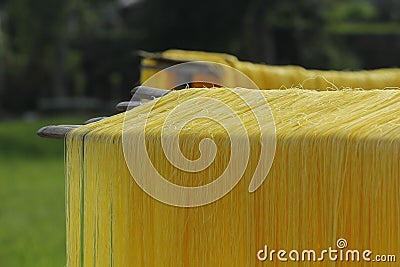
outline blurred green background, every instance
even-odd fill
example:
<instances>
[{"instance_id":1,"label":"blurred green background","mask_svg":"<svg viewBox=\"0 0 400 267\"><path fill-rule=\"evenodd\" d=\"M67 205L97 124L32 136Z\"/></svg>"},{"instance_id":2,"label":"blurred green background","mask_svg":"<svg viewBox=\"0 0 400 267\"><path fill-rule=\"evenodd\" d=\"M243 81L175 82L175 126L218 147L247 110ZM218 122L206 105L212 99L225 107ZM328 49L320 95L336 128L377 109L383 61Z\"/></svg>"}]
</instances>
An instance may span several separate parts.
<instances>
[{"instance_id":1,"label":"blurred green background","mask_svg":"<svg viewBox=\"0 0 400 267\"><path fill-rule=\"evenodd\" d=\"M136 50L159 51L174 48L232 53L242 60L271 64L295 64L309 68L332 69L367 69L385 67L399 67L400 35L400 0L219 0L188 1L180 0L39 0L0 0L0 266L65 266L64 169L63 141L39 139L34 133L40 126L54 124L78 124L91 117L114 114L114 103L129 99L129 90L139 82L139 58L135 55Z\"/></svg>"},{"instance_id":2,"label":"blurred green background","mask_svg":"<svg viewBox=\"0 0 400 267\"><path fill-rule=\"evenodd\" d=\"M50 119L42 119L34 121L15 120L0 123L0 248L0 266L65 266L65 227L64 204L64 169L63 142L55 140L41 139L35 136L35 132L42 124L53 124L62 121L69 123L79 123L78 119L61 117Z\"/></svg>"}]
</instances>

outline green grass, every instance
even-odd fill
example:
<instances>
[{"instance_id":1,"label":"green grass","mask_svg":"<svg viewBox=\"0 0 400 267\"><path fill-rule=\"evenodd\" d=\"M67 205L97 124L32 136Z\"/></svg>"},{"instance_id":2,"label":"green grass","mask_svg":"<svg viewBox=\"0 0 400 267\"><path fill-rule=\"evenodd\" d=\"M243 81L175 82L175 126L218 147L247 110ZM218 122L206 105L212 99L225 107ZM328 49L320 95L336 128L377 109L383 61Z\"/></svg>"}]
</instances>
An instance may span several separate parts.
<instances>
[{"instance_id":1,"label":"green grass","mask_svg":"<svg viewBox=\"0 0 400 267\"><path fill-rule=\"evenodd\" d=\"M65 266L65 234L64 171L64 141L44 139L36 136L35 131L42 126L48 124L79 123L85 119L76 119L56 118L27 123L22 121L0 122L0 266L8 267L17 266Z\"/></svg>"}]
</instances>

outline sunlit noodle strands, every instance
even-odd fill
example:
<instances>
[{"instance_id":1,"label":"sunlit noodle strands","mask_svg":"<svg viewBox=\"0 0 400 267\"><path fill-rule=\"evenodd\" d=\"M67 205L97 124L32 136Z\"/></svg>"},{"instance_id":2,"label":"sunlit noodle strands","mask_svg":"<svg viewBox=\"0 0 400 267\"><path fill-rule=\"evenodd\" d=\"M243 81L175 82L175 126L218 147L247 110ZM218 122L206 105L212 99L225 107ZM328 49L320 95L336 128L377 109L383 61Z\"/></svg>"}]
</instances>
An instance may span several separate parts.
<instances>
[{"instance_id":1,"label":"sunlit noodle strands","mask_svg":"<svg viewBox=\"0 0 400 267\"><path fill-rule=\"evenodd\" d=\"M160 99L149 119L146 133L149 155L158 171L175 184L194 186L207 183L219 175L229 160L230 150L227 133L217 124L205 119L197 119L188 124L182 131L180 145L184 155L192 159L199 157L199 140L205 137L214 137L218 150L217 158L206 170L199 173L188 173L179 170L167 162L160 143L161 127L168 114L178 104L197 97L209 97L229 102L243 120L250 137L251 156L245 173L236 187L224 197L208 205L192 208L173 207L160 202L147 195L133 180L125 163L121 136L125 114L119 114L95 123L80 127L69 134L66 141L67 157L67 234L68 266L267 266L361 266L359 262L332 262L326 259L323 263L301 262L258 262L256 253L266 245L271 249L309 249L320 250L335 246L337 238L345 237L352 249L368 249L376 253L397 253L400 248L400 189L399 185L400 165L400 90L368 90L315 91L295 89L262 91L270 106L275 121L277 142L275 158L267 179L257 191L249 194L248 186L259 157L258 129L248 108L229 89L208 89L191 89L173 92ZM140 134L133 123L145 120L146 105L127 111L130 135ZM214 109L205 101L199 100L196 109ZM184 113L171 119L176 122L186 118ZM251 96L254 90L236 89ZM216 120L223 121L227 114L222 114ZM367 266L381 266L383 263L371 263Z\"/></svg>"},{"instance_id":2,"label":"sunlit noodle strands","mask_svg":"<svg viewBox=\"0 0 400 267\"><path fill-rule=\"evenodd\" d=\"M309 70L299 66L279 66L260 64L256 64L249 62L240 61L234 56L221 53L213 53L197 51L173 50L167 50L161 54L166 59L178 61L209 61L227 65L242 72L251 78L260 89L273 89L298 87L302 88L318 90L336 90L346 88L361 88L365 90L372 89L389 89L395 87L400 87L400 69L396 68L386 68L382 69L357 71ZM143 83L158 71L154 67L161 64L155 59L144 58L142 61L141 83ZM166 88L171 80L176 78L170 76L173 74L167 72L163 75L170 75L169 79L159 82L158 86L161 88ZM224 74L220 76L221 84L233 84L225 81L232 78L228 75Z\"/></svg>"}]
</instances>

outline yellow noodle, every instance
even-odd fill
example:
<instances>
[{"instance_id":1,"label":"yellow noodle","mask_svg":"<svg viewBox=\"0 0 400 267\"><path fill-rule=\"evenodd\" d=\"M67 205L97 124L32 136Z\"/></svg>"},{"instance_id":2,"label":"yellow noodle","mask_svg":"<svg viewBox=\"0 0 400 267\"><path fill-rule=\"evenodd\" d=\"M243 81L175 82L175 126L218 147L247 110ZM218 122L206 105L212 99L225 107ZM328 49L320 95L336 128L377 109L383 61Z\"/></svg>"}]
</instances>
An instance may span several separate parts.
<instances>
[{"instance_id":1,"label":"yellow noodle","mask_svg":"<svg viewBox=\"0 0 400 267\"><path fill-rule=\"evenodd\" d=\"M368 90L315 91L295 89L262 91L270 106L275 121L277 142L275 158L267 178L257 191L249 194L248 187L260 155L259 130L252 111L230 90L213 88L176 91L161 98L148 119L146 130L146 142L150 158L158 171L175 184L193 186L205 184L218 177L229 161L230 145L227 132L217 123L205 118L192 121L181 131L180 147L186 157L193 159L199 157L199 142L204 138L213 138L219 149L215 161L206 169L197 173L184 172L171 165L165 156L160 141L162 124L175 106L194 98L199 99L192 111L172 115L172 122L179 122L194 112L201 110L216 111L218 122L229 121L229 117L202 97L218 99L230 105L242 120L250 136L251 156L242 179L226 196L208 205L191 208L174 207L160 202L146 194L132 178L124 160L122 141L122 129L125 114L119 114L95 123L83 126L70 133L67 138L67 212L68 266L305 266L383 266L381 262L332 262L326 258L324 262L278 262L259 262L256 253L266 245L271 249L300 250L307 249L320 250L336 247L336 240L345 237L351 249L370 250L377 254L398 254L400 247L400 189L399 185L400 167L400 90ZM146 119L147 108L145 104L126 113L129 124L127 131L133 136L141 134L136 124ZM242 89L235 90L250 97L260 97L259 91ZM384 266L397 266L395 262Z\"/></svg>"},{"instance_id":2,"label":"yellow noodle","mask_svg":"<svg viewBox=\"0 0 400 267\"><path fill-rule=\"evenodd\" d=\"M82 161L82 142L81 138L77 138L71 137L69 140L66 156L68 164L71 168L66 168L66 218L67 240L67 266L79 266L81 259L81 244L82 240L81 231L82 209L82 170L83 166Z\"/></svg>"},{"instance_id":3,"label":"yellow noodle","mask_svg":"<svg viewBox=\"0 0 400 267\"><path fill-rule=\"evenodd\" d=\"M212 53L196 51L174 50L168 50L162 53L162 57L168 60L181 61L209 61L227 65L242 72L251 78L260 89L270 89L298 87L317 90L334 90L346 88L379 89L394 87L400 87L400 69L396 68L389 68L372 70L356 71L336 71L308 70L299 66L278 66L268 65L239 61L235 56L219 53ZM143 84L149 78L166 66L154 59L146 58L142 60L141 83ZM158 84L151 84L156 87L169 89L171 81L175 81L175 77L169 76L169 79L162 80L157 80ZM235 84L230 81L235 78L229 76L226 72L220 75L221 84ZM162 74L167 76L172 74L167 72ZM160 66L157 71L156 66Z\"/></svg>"}]
</instances>

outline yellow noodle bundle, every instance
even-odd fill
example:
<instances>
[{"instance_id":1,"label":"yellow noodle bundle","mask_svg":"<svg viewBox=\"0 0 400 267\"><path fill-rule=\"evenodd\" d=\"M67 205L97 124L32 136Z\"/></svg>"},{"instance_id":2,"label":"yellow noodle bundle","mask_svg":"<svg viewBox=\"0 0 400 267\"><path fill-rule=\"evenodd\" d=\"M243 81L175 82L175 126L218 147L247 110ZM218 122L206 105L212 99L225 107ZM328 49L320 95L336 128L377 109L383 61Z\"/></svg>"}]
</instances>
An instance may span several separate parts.
<instances>
[{"instance_id":1,"label":"yellow noodle bundle","mask_svg":"<svg viewBox=\"0 0 400 267\"><path fill-rule=\"evenodd\" d=\"M263 91L240 89L213 88L175 91L161 98L150 113L148 107L152 102L128 111L124 127L124 114L119 114L95 123L80 127L69 134L66 141L67 177L67 266L297 266L397 266L396 263L367 262L361 257L360 261L351 262L338 259L353 255L354 250L373 252L366 257L374 260L376 255L399 255L400 243L400 164L400 90L369 90L313 91L296 89ZM144 134L148 156L156 170L170 182L183 186L199 186L212 182L222 174L234 154L243 153L241 149L231 150L229 137L242 138L226 131L221 125L231 123L231 118L216 105L211 105L208 99L215 99L229 106L247 129L249 139L250 157L246 163L236 159L234 166L246 164L245 171L237 185L223 197L209 204L196 207L177 207L160 202L143 191L131 176L123 155L136 153L135 147L124 151L122 130L134 143L144 136L139 126L147 120ZM171 164L166 155L177 147L162 147L161 136L163 129L177 126L181 122L198 113L213 114L213 118L201 117L190 121L181 129L179 147L187 159L195 160L200 157L201 139L212 138L218 149L214 161L205 169L198 172L183 171ZM276 149L274 161L266 179L254 193L247 191L258 162L265 163L260 155L260 130L252 110L262 107L261 95L268 101L276 127ZM196 104L184 112L173 112L174 108L194 99ZM330 260L323 250L336 249L337 261ZM247 97L255 106L249 107L235 92ZM286 262L277 258L278 250L286 250ZM316 250L316 262L310 250ZM181 201L190 202L190 197Z\"/></svg>"},{"instance_id":2,"label":"yellow noodle bundle","mask_svg":"<svg viewBox=\"0 0 400 267\"><path fill-rule=\"evenodd\" d=\"M317 90L336 90L346 88L381 89L400 86L400 69L396 68L356 71L336 71L308 70L299 66L276 66L250 63L239 61L235 56L219 53L212 53L196 51L172 50L168 50L158 55L161 58L178 62L195 61L208 61L227 65L242 72L252 79L260 89L270 89L298 87ZM157 59L147 58L142 59L141 84L153 75L166 66L161 64ZM162 81L158 80L158 84L153 84L153 86L169 89L170 83L176 79L172 73L165 72L166 78ZM225 73L218 73L221 85L228 84L234 84L228 80L233 78ZM157 65L162 67L157 69Z\"/></svg>"}]
</instances>

